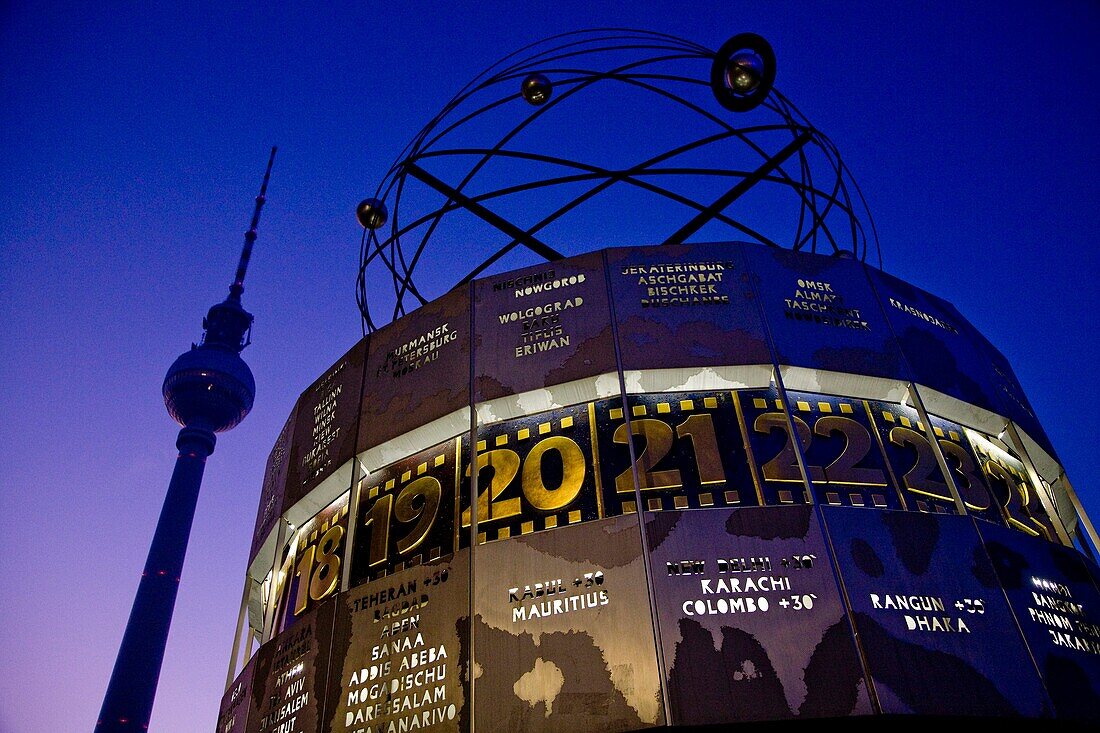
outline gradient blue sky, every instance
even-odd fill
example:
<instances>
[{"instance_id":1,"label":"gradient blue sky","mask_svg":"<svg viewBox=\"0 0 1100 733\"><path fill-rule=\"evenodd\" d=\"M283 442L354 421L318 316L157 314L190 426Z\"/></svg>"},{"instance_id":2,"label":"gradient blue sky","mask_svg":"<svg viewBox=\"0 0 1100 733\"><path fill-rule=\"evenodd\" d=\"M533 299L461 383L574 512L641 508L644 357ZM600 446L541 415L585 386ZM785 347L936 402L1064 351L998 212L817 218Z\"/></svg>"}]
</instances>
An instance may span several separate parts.
<instances>
[{"instance_id":1,"label":"gradient blue sky","mask_svg":"<svg viewBox=\"0 0 1100 733\"><path fill-rule=\"evenodd\" d=\"M1100 5L1086 0L1000 3L760 2L369 2L316 4L14 2L0 6L0 385L0 650L0 733L82 731L93 727L174 460L176 427L165 413L159 391L165 369L199 334L205 309L226 294L270 145L280 149L243 302L256 316L255 343L243 354L257 376L257 405L242 426L221 437L204 481L151 727L161 733L212 731L225 677L264 461L298 393L360 337L353 291L359 235L353 212L412 134L469 78L508 51L554 33L596 26L628 26L666 31L714 47L736 32L754 30L771 40L780 62L777 86L837 143L869 201L889 271L951 301L1009 358L1087 507L1100 519L1100 454L1094 447L1098 406L1090 376L1098 358L1095 297L1099 266Z\"/></svg>"}]
</instances>

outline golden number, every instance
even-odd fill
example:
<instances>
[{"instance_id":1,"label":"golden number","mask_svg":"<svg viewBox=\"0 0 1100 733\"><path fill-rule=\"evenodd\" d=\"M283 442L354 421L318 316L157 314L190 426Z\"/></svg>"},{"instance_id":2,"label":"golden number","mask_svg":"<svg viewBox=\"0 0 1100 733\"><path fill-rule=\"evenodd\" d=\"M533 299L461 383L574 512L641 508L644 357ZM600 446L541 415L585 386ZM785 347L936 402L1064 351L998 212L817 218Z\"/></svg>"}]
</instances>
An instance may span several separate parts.
<instances>
[{"instance_id":1,"label":"golden number","mask_svg":"<svg viewBox=\"0 0 1100 733\"><path fill-rule=\"evenodd\" d=\"M281 567L273 575L273 586L268 601L275 604L273 619L274 627L278 629L288 610L286 605L289 601L290 585L290 579L289 575L294 569L295 554L287 553ZM302 591L299 585L299 597ZM299 600L298 595L295 600Z\"/></svg>"},{"instance_id":2,"label":"golden number","mask_svg":"<svg viewBox=\"0 0 1100 733\"><path fill-rule=\"evenodd\" d=\"M580 493L587 471L584 453L574 440L564 436L550 436L536 443L522 461L515 451L508 449L495 449L477 455L478 477L484 468L491 467L493 472L485 490L480 492L477 500L478 522L499 520L520 515L523 509L520 496L500 500L501 494L511 485L516 476L520 474L520 489L530 505L539 511L556 511L570 504ZM543 478L543 465L547 451L556 451L562 462L561 484L553 488L547 487ZM471 509L466 507L461 516L462 526L466 527L471 524Z\"/></svg>"},{"instance_id":3,"label":"golden number","mask_svg":"<svg viewBox=\"0 0 1100 733\"><path fill-rule=\"evenodd\" d=\"M521 483L523 494L534 508L544 511L553 511L561 509L573 501L580 492L586 473L585 458L579 446L570 438L563 436L552 436L541 441L534 446L524 460L521 479ZM558 451L562 462L562 479L560 485L554 489L546 488L542 475L543 457L548 450Z\"/></svg>"},{"instance_id":4,"label":"golden number","mask_svg":"<svg viewBox=\"0 0 1100 733\"><path fill-rule=\"evenodd\" d=\"M427 536L435 522L441 502L442 488L439 480L431 476L422 476L405 486L397 497L394 508L394 516L400 523L407 524L417 520L415 525L405 537L397 540L396 547L398 554L404 554L411 551L421 544Z\"/></svg>"},{"instance_id":5,"label":"golden number","mask_svg":"<svg viewBox=\"0 0 1100 733\"><path fill-rule=\"evenodd\" d=\"M858 485L887 486L884 473L879 468L860 468L855 466L869 454L872 445L870 433L864 425L851 418L835 415L829 415L818 418L814 426L814 433L823 437L827 437L834 432L841 432L847 441L839 456L823 470L828 482Z\"/></svg>"},{"instance_id":6,"label":"golden number","mask_svg":"<svg viewBox=\"0 0 1100 733\"><path fill-rule=\"evenodd\" d=\"M372 568L378 566L386 561L388 554L390 517L393 503L393 495L388 493L379 497L371 507L363 523L364 528L371 528L371 539L368 557L368 566Z\"/></svg>"},{"instance_id":7,"label":"golden number","mask_svg":"<svg viewBox=\"0 0 1100 733\"><path fill-rule=\"evenodd\" d=\"M309 587L311 600L320 601L334 591L340 582L340 574L341 557L336 553L344 535L344 527L337 525L330 528L322 537L317 546L317 557L318 563L313 573ZM310 554L312 558L314 547L310 546ZM296 614L301 612L296 610Z\"/></svg>"},{"instance_id":8,"label":"golden number","mask_svg":"<svg viewBox=\"0 0 1100 733\"><path fill-rule=\"evenodd\" d=\"M951 465L951 470L960 481L956 480L957 487L966 507L979 511L989 509L989 493L982 478L976 474L977 468L969 452L960 445L945 439L940 439L938 442L944 454L945 461L949 456L954 459L955 465Z\"/></svg>"},{"instance_id":9,"label":"golden number","mask_svg":"<svg viewBox=\"0 0 1100 733\"><path fill-rule=\"evenodd\" d=\"M480 492L477 500L478 521L482 522L515 516L521 514L521 501L519 497L497 501L498 497L511 483L520 470L520 459L517 453L509 449L495 449L477 455L477 467L480 485L480 475L483 468L490 467L494 470L487 489ZM463 528L471 525L471 510L468 506L463 512L461 520ZM465 475L470 476L469 467Z\"/></svg>"},{"instance_id":10,"label":"golden number","mask_svg":"<svg viewBox=\"0 0 1100 733\"><path fill-rule=\"evenodd\" d=\"M661 471L652 470L670 451L673 439L673 429L661 420L649 418L641 418L631 421L630 432L634 435L643 437L645 445L636 458L639 484L642 490L675 488L682 485L680 471L676 469ZM630 493L634 491L632 471L629 467L615 478L616 493ZM612 437L615 443L627 444L627 427L625 423L617 427Z\"/></svg>"},{"instance_id":11,"label":"golden number","mask_svg":"<svg viewBox=\"0 0 1100 733\"><path fill-rule=\"evenodd\" d=\"M304 552L295 572L295 575L298 579L297 589L295 597L295 602L294 615L297 616L304 612L308 606L309 596L310 576L314 560L316 548L314 545L310 545L307 551Z\"/></svg>"},{"instance_id":12,"label":"golden number","mask_svg":"<svg viewBox=\"0 0 1100 733\"><path fill-rule=\"evenodd\" d=\"M913 466L903 477L903 485L907 490L939 500L953 502L947 484L934 478L939 472L939 467L932 447L925 435L909 428L895 426L889 431L888 436L891 443L900 447L910 446L916 451L917 459Z\"/></svg>"},{"instance_id":13,"label":"golden number","mask_svg":"<svg viewBox=\"0 0 1100 733\"><path fill-rule=\"evenodd\" d=\"M368 566L374 568L386 562L389 557L390 525L394 519L403 524L417 522L407 535L397 540L396 549L399 555L410 552L422 543L434 525L441 504L442 486L436 478L429 476L422 476L403 487L395 499L391 492L378 497L367 513L362 526L371 530Z\"/></svg>"},{"instance_id":14,"label":"golden number","mask_svg":"<svg viewBox=\"0 0 1100 733\"><path fill-rule=\"evenodd\" d=\"M339 585L341 559L337 551L344 534L344 528L338 525L330 528L322 537L318 545L311 544L303 551L294 574L298 579L293 613L297 617L307 609L310 600L320 601L332 592Z\"/></svg>"},{"instance_id":15,"label":"golden number","mask_svg":"<svg viewBox=\"0 0 1100 733\"><path fill-rule=\"evenodd\" d=\"M677 426L676 431L677 436L681 438L687 438L691 441L701 485L720 483L725 482L725 476L717 443L713 420L711 414L696 413L687 418L684 422Z\"/></svg>"},{"instance_id":16,"label":"golden number","mask_svg":"<svg viewBox=\"0 0 1100 733\"><path fill-rule=\"evenodd\" d=\"M986 475L1004 482L1007 489L1005 500L1002 504L1003 515L1010 525L1032 536L1041 536L1050 541L1051 537L1047 527L1032 514L1029 505L1029 492L1026 483L1017 482L1008 470L1000 464L992 460L986 460L983 465L983 469ZM1026 524L1015 518L1012 514L1010 506L1014 494L1019 497L1021 506L1021 513L1032 525Z\"/></svg>"},{"instance_id":17,"label":"golden number","mask_svg":"<svg viewBox=\"0 0 1100 733\"><path fill-rule=\"evenodd\" d=\"M725 476L711 415L699 413L690 416L677 426L674 434L671 427L660 419L642 418L631 421L631 433L644 439L644 445L636 457L641 490L677 488L683 486L681 470L675 468L661 471L652 470L671 452L674 436L691 441L700 484L712 484L725 482ZM634 489L632 472L630 467L616 477L615 484L617 493L631 493ZM614 432L613 441L620 444L627 444L626 424L622 424Z\"/></svg>"},{"instance_id":18,"label":"golden number","mask_svg":"<svg viewBox=\"0 0 1100 733\"><path fill-rule=\"evenodd\" d=\"M758 415L753 425L754 432L768 435L777 429L782 430L787 439L778 454L763 466L762 470L765 480L785 482L802 482L802 477L798 469L796 456L786 416L782 413L772 412ZM812 437L810 428L806 422L799 417L793 415L791 419L799 436L800 442L804 448L808 446ZM807 469L813 481L824 481L824 473L820 467L807 465Z\"/></svg>"}]
</instances>

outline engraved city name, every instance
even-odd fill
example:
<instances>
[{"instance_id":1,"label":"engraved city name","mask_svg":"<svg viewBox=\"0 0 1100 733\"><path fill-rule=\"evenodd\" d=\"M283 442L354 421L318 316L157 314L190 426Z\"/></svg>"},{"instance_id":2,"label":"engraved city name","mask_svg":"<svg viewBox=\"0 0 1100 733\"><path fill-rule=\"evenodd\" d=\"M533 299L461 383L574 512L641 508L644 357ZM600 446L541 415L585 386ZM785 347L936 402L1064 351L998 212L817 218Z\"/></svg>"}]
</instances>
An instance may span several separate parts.
<instances>
[{"instance_id":1,"label":"engraved city name","mask_svg":"<svg viewBox=\"0 0 1100 733\"><path fill-rule=\"evenodd\" d=\"M408 582L375 591L364 595L354 601L354 610L359 611L381 603L390 602L411 594L415 593L417 588L417 581L413 580Z\"/></svg>"},{"instance_id":2,"label":"engraved city name","mask_svg":"<svg viewBox=\"0 0 1100 733\"><path fill-rule=\"evenodd\" d=\"M913 632L972 633L964 618L948 615L943 597L927 595L888 594L869 593L872 609L905 612L902 616L907 630ZM953 608L971 613L984 614L984 603L979 599L965 599L952 603Z\"/></svg>"},{"instance_id":3,"label":"engraved city name","mask_svg":"<svg viewBox=\"0 0 1100 733\"><path fill-rule=\"evenodd\" d=\"M957 328L951 324L927 313L913 306L904 303L892 297L887 300L892 307L952 333L958 333Z\"/></svg>"},{"instance_id":4,"label":"engraved city name","mask_svg":"<svg viewBox=\"0 0 1100 733\"><path fill-rule=\"evenodd\" d=\"M520 298L584 284L587 276L583 273L567 276L555 277L555 270L549 270L544 272L532 274L516 278L493 283L494 292L513 290L513 298Z\"/></svg>"},{"instance_id":5,"label":"engraved city name","mask_svg":"<svg viewBox=\"0 0 1100 733\"><path fill-rule=\"evenodd\" d=\"M304 456L300 462L303 467L302 478L303 483L319 475L330 464L329 448L340 435L341 427L335 423L339 398L343 390L343 385L339 384L329 388L320 401L313 407L313 421L312 434L313 446ZM340 369L330 377L328 381L343 369L343 364Z\"/></svg>"},{"instance_id":6,"label":"engraved city name","mask_svg":"<svg viewBox=\"0 0 1100 733\"><path fill-rule=\"evenodd\" d=\"M299 662L279 673L275 680L275 688L283 688L282 693L270 695L269 701L277 706L261 718L261 730L271 726L271 733L289 733L296 729L297 713L310 702L310 692L305 689L304 663Z\"/></svg>"},{"instance_id":7,"label":"engraved city name","mask_svg":"<svg viewBox=\"0 0 1100 733\"><path fill-rule=\"evenodd\" d=\"M567 584L562 578L552 579L523 586L522 591L519 586L508 589L508 602L514 604L512 611L512 622L527 621L555 615L601 607L608 604L610 599L607 589L602 588L605 579L602 571L585 572Z\"/></svg>"},{"instance_id":8,"label":"engraved city name","mask_svg":"<svg viewBox=\"0 0 1100 733\"><path fill-rule=\"evenodd\" d=\"M643 307L658 307L688 305L723 304L729 302L729 296L719 290L724 274L736 268L732 262L699 262L695 263L660 264L622 267L621 275L635 278L635 283L645 290L640 302Z\"/></svg>"},{"instance_id":9,"label":"engraved city name","mask_svg":"<svg viewBox=\"0 0 1100 733\"><path fill-rule=\"evenodd\" d=\"M769 572L773 569L770 557L757 556L759 557L719 558L714 561L716 572L720 574L734 573ZM688 559L675 562L666 562L666 570L668 575L682 575L701 574L705 572L707 564L705 560ZM791 567L791 561L785 558L781 563L783 567ZM795 559L800 567L803 561L800 557ZM812 566L812 560L809 560L809 566ZM813 556L804 556L808 559Z\"/></svg>"},{"instance_id":10,"label":"engraved city name","mask_svg":"<svg viewBox=\"0 0 1100 733\"><path fill-rule=\"evenodd\" d=\"M705 595L722 593L726 594L756 592L789 591L791 587L789 578L782 576L776 577L765 576L756 578L750 577L742 579L738 578L724 579L701 579L700 584L700 592Z\"/></svg>"},{"instance_id":11,"label":"engraved city name","mask_svg":"<svg viewBox=\"0 0 1100 733\"><path fill-rule=\"evenodd\" d=\"M348 654L341 677L341 690L335 710L326 713L334 728L351 733L396 733L426 729L442 724L452 731L459 712L461 693L457 688L459 681L451 664L456 658L456 650L446 642L454 631L453 625L440 624L439 609L433 602L430 613L422 618L421 613L450 576L449 567L436 565L419 576L362 594L348 601L353 651Z\"/></svg>"},{"instance_id":12,"label":"engraved city name","mask_svg":"<svg viewBox=\"0 0 1100 733\"><path fill-rule=\"evenodd\" d=\"M1072 600L1072 591L1066 584L1033 575L1030 579L1032 605L1027 608L1029 620L1044 627L1052 643L1056 646L1095 655L1100 655L1100 625L1093 623L1087 619L1087 614L1083 604Z\"/></svg>"},{"instance_id":13,"label":"engraved city name","mask_svg":"<svg viewBox=\"0 0 1100 733\"><path fill-rule=\"evenodd\" d=\"M343 685L345 698L344 726L357 733L417 730L440 722L453 721L457 715L457 706L448 700L449 652L444 644L430 644L424 635L429 630L421 631L419 615L384 628L382 642L371 647L369 663L354 670Z\"/></svg>"},{"instance_id":14,"label":"engraved city name","mask_svg":"<svg viewBox=\"0 0 1100 733\"><path fill-rule=\"evenodd\" d=\"M500 314L497 317L501 326L517 322L521 323L520 344L514 347L514 357L518 359L571 345L571 334L565 333L562 323L562 317L572 310L585 305L582 297L578 296L562 300L549 302ZM523 291L515 291L516 297L520 297L530 290L534 293L539 287L546 290L578 284L584 281L584 276L580 275L526 287Z\"/></svg>"},{"instance_id":15,"label":"engraved city name","mask_svg":"<svg viewBox=\"0 0 1100 733\"><path fill-rule=\"evenodd\" d=\"M399 346L386 354L383 364L378 368L376 374L388 372L395 378L399 378L428 364L437 360L441 348L457 339L457 333L452 330L449 323L444 323Z\"/></svg>"},{"instance_id":16,"label":"engraved city name","mask_svg":"<svg viewBox=\"0 0 1100 733\"><path fill-rule=\"evenodd\" d=\"M834 291L831 282L798 279L793 296L784 300L786 307L785 316L789 319L812 322L857 330L871 331L868 322L862 319L860 308L845 307L843 297Z\"/></svg>"},{"instance_id":17,"label":"engraved city name","mask_svg":"<svg viewBox=\"0 0 1100 733\"><path fill-rule=\"evenodd\" d=\"M697 596L683 601L679 607L685 616L701 616L799 611L810 611L818 597L816 593L809 593L792 585L791 576L772 574L774 565L771 557L761 555L757 556L718 558L706 560L692 558L666 562L666 576L688 579L698 584L691 595ZM797 554L792 556L780 558L777 565L785 570L813 570L815 554Z\"/></svg>"}]
</instances>

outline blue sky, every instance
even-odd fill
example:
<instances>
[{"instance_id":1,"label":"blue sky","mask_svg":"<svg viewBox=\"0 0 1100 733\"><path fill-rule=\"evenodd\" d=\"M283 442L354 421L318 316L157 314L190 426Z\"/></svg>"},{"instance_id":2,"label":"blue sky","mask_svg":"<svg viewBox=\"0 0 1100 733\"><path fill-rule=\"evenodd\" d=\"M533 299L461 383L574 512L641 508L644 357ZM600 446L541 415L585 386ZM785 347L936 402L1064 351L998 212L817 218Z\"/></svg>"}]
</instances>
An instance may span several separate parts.
<instances>
[{"instance_id":1,"label":"blue sky","mask_svg":"<svg viewBox=\"0 0 1100 733\"><path fill-rule=\"evenodd\" d=\"M253 345L243 353L258 382L255 410L240 427L220 438L204 482L152 723L162 733L213 729L233 632L264 461L296 397L361 335L353 290L360 230L353 213L409 139L463 83L506 52L555 33L603 25L661 30L716 48L733 33L752 30L770 39L779 59L777 86L837 143L874 213L887 271L953 302L1009 359L1090 513L1100 518L1100 458L1092 446L1097 404L1089 376L1098 356L1093 295L1100 268L1099 144L1100 7L1091 2L1003 3L753 2L513 3L479 2L331 3L320 9L302 4L6 3L0 10L0 315L5 323L0 364L0 581L5 589L0 632L8 672L0 681L0 731L87 730L94 723L174 460L176 427L164 412L159 390L165 369L199 335L206 308L225 297L270 145L280 148L243 301L256 316Z\"/></svg>"}]
</instances>

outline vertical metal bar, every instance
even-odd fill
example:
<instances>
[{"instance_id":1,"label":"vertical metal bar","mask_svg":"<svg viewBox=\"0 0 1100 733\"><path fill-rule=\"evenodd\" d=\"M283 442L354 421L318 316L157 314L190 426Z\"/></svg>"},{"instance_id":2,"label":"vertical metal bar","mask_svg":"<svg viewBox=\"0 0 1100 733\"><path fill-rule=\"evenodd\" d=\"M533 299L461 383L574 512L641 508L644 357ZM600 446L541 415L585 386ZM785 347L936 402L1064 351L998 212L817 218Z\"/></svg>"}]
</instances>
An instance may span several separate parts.
<instances>
[{"instance_id":1,"label":"vertical metal bar","mask_svg":"<svg viewBox=\"0 0 1100 733\"><path fill-rule=\"evenodd\" d=\"M730 393L734 407L747 457L751 475L753 482L759 506L765 506L765 501L762 489L762 483L752 447L748 428L740 401L740 396L736 390L731 390Z\"/></svg>"},{"instance_id":2,"label":"vertical metal bar","mask_svg":"<svg viewBox=\"0 0 1100 733\"><path fill-rule=\"evenodd\" d=\"M478 424L476 404L475 381L477 350L471 347L470 352L468 380L470 415L468 430L469 440L468 452L470 469L470 503L471 517L469 543L468 602L469 615L468 636L468 666L466 672L468 683L470 733L476 730L476 707L474 667L476 662L475 653L475 625L476 617L475 594L475 564L474 560L477 544L478 520L478 486L477 431ZM471 345L475 340L475 331L476 327L475 314L476 305L473 280L468 285L467 299L470 304L469 330ZM456 476L461 474L461 461L457 460ZM458 502L459 488L460 484L456 484L456 502ZM462 452L459 444L458 453Z\"/></svg>"},{"instance_id":3,"label":"vertical metal bar","mask_svg":"<svg viewBox=\"0 0 1100 733\"><path fill-rule=\"evenodd\" d=\"M904 488L895 473L887 452L878 427L878 423L874 415L868 400L861 400L864 410L870 422L872 432L879 447L885 464L887 473L895 488L895 492L900 501L902 510L908 511L908 507L904 494Z\"/></svg>"},{"instance_id":4,"label":"vertical metal bar","mask_svg":"<svg viewBox=\"0 0 1100 733\"><path fill-rule=\"evenodd\" d=\"M658 680L662 706L662 715L666 725L671 725L671 711L670 700L665 677L664 653L659 619L653 587L653 576L650 561L650 550L645 525L644 508L638 475L637 457L634 449L631 417L625 384L624 368L620 346L616 312L614 306L614 297L611 287L611 274L607 263L606 249L601 254L608 303L613 345L627 440L627 445L633 483L641 549L649 610L658 668Z\"/></svg>"},{"instance_id":5,"label":"vertical metal bar","mask_svg":"<svg viewBox=\"0 0 1100 733\"><path fill-rule=\"evenodd\" d=\"M223 692L228 690L232 683L236 675L236 669L240 654L240 646L242 628L247 622L247 606L252 583L251 578L246 571L244 581L244 588L233 639L231 657L227 677L226 684Z\"/></svg>"},{"instance_id":6,"label":"vertical metal bar","mask_svg":"<svg viewBox=\"0 0 1100 733\"><path fill-rule=\"evenodd\" d=\"M245 649L245 655L246 663L251 660L253 652L253 645L258 643L259 639L258 631L249 625Z\"/></svg>"},{"instance_id":7,"label":"vertical metal bar","mask_svg":"<svg viewBox=\"0 0 1100 733\"><path fill-rule=\"evenodd\" d=\"M780 400L782 404L791 443L795 454L797 466L802 477L806 494L806 504L817 504L814 492L814 486L808 471L804 450L792 414L790 404L778 365L773 360L773 373L772 377Z\"/></svg>"},{"instance_id":8,"label":"vertical metal bar","mask_svg":"<svg viewBox=\"0 0 1100 733\"><path fill-rule=\"evenodd\" d=\"M837 588L840 594L856 651L859 656L870 701L873 709L882 712L882 706L868 659L858 630L853 617L854 607L848 590L839 566L838 555L822 512L819 507L812 507L811 511L817 516L818 521L829 556L828 561Z\"/></svg>"},{"instance_id":9,"label":"vertical metal bar","mask_svg":"<svg viewBox=\"0 0 1100 733\"><path fill-rule=\"evenodd\" d=\"M1097 532L1090 518L1085 511L1074 489L1063 471L1061 477L1066 489L1067 494L1078 518L1079 526L1083 525L1086 533L1093 545L1094 549L1100 552L1100 538L1098 538Z\"/></svg>"},{"instance_id":10,"label":"vertical metal bar","mask_svg":"<svg viewBox=\"0 0 1100 733\"><path fill-rule=\"evenodd\" d=\"M340 592L349 590L350 584L351 567L354 557L354 544L358 526L360 483L367 478L366 468L362 463L358 454L354 454L352 478L348 507L348 519L340 586ZM365 336L363 369L360 378L360 387L355 411L354 450L358 450L362 417L362 408L366 387L366 363L370 350L370 338Z\"/></svg>"},{"instance_id":11,"label":"vertical metal bar","mask_svg":"<svg viewBox=\"0 0 1100 733\"><path fill-rule=\"evenodd\" d=\"M1006 424L1005 430L1019 452L1021 460L1043 508L1050 518L1053 527L1060 540L1067 546L1072 546L1072 542L1062 521L1051 501L1043 484L1042 480L1034 466L1026 447L1013 422L1009 420Z\"/></svg>"},{"instance_id":12,"label":"vertical metal bar","mask_svg":"<svg viewBox=\"0 0 1100 733\"><path fill-rule=\"evenodd\" d=\"M286 543L287 528L289 524L284 515L278 519L279 528L272 562L272 572L269 597L265 614L262 641L265 642L271 639L274 635L275 615L282 589L282 584L279 579L280 568L279 564L281 552Z\"/></svg>"},{"instance_id":13,"label":"vertical metal bar","mask_svg":"<svg viewBox=\"0 0 1100 733\"><path fill-rule=\"evenodd\" d=\"M958 514L963 515L968 514L952 472L947 464L934 432L933 427L922 401L919 396L915 382L909 382L908 387L908 394L919 417L924 426L926 436L932 448L938 464L945 478L947 488L951 492Z\"/></svg>"},{"instance_id":14,"label":"vertical metal bar","mask_svg":"<svg viewBox=\"0 0 1100 733\"><path fill-rule=\"evenodd\" d=\"M339 588L340 592L349 591L351 569L354 553L354 544L356 532L358 525L358 513L361 488L361 482L365 480L364 469L357 455L353 458L352 477L348 507L347 529L343 551L344 558L342 562L341 579Z\"/></svg>"},{"instance_id":15,"label":"vertical metal bar","mask_svg":"<svg viewBox=\"0 0 1100 733\"><path fill-rule=\"evenodd\" d=\"M603 490L600 468L595 400L588 402L587 411L589 422L589 433L592 456L592 466L597 506L597 518L602 519L606 516L602 494Z\"/></svg>"}]
</instances>

